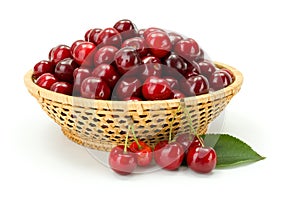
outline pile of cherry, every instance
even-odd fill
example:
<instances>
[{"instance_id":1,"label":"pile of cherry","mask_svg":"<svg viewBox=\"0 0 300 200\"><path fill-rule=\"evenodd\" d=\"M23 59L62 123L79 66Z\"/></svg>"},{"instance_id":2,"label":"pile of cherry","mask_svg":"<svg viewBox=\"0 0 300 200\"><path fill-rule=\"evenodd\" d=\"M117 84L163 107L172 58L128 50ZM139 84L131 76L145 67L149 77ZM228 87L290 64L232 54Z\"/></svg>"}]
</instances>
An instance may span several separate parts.
<instances>
[{"instance_id":1,"label":"pile of cherry","mask_svg":"<svg viewBox=\"0 0 300 200\"><path fill-rule=\"evenodd\" d=\"M98 28L91 29L85 33L84 40L76 40L70 47L66 45L59 45L51 49L49 53L49 60L42 60L35 65L33 71L33 77L37 85L43 88L68 95L79 96L86 98L108 100L156 100L173 99L204 94L221 89L231 84L233 80L233 75L229 70L217 69L211 61L204 59L204 53L195 40L190 38L186 38L174 32L167 32L159 28L137 29L135 25L129 20L120 20L111 28L102 29Z\"/></svg>"}]
</instances>

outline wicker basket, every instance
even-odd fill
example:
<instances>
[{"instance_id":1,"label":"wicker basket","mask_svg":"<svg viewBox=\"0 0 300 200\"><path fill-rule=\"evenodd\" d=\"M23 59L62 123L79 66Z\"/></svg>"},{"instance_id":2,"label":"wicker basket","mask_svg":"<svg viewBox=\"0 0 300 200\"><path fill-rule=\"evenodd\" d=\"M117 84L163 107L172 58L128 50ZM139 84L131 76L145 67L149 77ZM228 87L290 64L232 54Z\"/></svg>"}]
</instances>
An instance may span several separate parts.
<instances>
[{"instance_id":1,"label":"wicker basket","mask_svg":"<svg viewBox=\"0 0 300 200\"><path fill-rule=\"evenodd\" d=\"M128 125L133 125L135 129L137 137L148 144L153 147L158 142L162 140L168 139L171 122L173 121L172 132L174 135L182 132L189 131L189 122L182 109L178 109L179 104L190 113L192 124L199 134L204 134L210 122L217 117L229 102L234 95L240 90L243 80L242 74L234 68L221 63L215 63L218 68L226 68L232 71L234 75L234 81L230 86L218 91L203 95L181 99L157 101L140 101L136 102L118 101L95 100L69 96L57 93L41 88L34 83L32 77L32 69L25 76L25 84L28 90L38 101L43 109L56 123L60 125L64 134L73 141L81 145L91 148L105 151L109 151L114 146L118 144L124 144L125 139L128 128ZM128 138L133 141L132 137Z\"/></svg>"}]
</instances>

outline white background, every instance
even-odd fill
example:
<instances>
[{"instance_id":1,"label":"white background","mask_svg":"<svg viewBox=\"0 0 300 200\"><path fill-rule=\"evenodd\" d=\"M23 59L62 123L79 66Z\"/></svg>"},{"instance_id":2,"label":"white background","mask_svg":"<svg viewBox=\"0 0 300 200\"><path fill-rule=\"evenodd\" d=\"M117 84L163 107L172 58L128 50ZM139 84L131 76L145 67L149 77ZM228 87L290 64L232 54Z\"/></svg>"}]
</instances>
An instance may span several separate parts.
<instances>
[{"instance_id":1,"label":"white background","mask_svg":"<svg viewBox=\"0 0 300 200\"><path fill-rule=\"evenodd\" d=\"M299 25L300 13L297 1L253 1L164 1L160 0L142 1L94 1L86 0L81 2L56 0L46 1L31 1L12 0L0 2L0 12L1 97L0 178L0 194L2 199L107 199L112 197L122 199L167 199L258 199L279 197L285 199L299 199L296 185L299 180L299 131L298 127L299 113L299 77L300 34ZM183 168L177 172L159 171L152 173L122 177L117 175L92 158L83 147L69 141L61 132L59 127L43 112L34 98L29 95L23 83L23 75L40 60L46 59L49 51L52 47L62 43L70 45L74 41L82 38L86 30L96 27L103 28L111 26L117 21L124 18L130 18L140 28L155 26L175 31L196 39L213 60L222 62L238 68L244 75L245 80L242 89L226 108L223 130L243 140L268 159L246 166L224 170L216 170L210 175L200 175Z\"/></svg>"}]
</instances>

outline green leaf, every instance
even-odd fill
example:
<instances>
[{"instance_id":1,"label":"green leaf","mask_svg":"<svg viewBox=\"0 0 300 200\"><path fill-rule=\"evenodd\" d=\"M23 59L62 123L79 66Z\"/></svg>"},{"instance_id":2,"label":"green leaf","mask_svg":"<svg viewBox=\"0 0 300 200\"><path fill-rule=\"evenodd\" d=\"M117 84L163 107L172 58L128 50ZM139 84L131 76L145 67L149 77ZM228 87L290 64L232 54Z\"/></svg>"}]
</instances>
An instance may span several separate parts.
<instances>
[{"instance_id":1,"label":"green leaf","mask_svg":"<svg viewBox=\"0 0 300 200\"><path fill-rule=\"evenodd\" d=\"M220 168L231 167L254 162L264 159L266 157L263 157L257 153L248 145L244 142L235 137L231 136L227 134L205 134L207 135L202 135L204 142L206 146L210 146L214 148L216 152L217 156L217 166L215 167Z\"/></svg>"}]
</instances>

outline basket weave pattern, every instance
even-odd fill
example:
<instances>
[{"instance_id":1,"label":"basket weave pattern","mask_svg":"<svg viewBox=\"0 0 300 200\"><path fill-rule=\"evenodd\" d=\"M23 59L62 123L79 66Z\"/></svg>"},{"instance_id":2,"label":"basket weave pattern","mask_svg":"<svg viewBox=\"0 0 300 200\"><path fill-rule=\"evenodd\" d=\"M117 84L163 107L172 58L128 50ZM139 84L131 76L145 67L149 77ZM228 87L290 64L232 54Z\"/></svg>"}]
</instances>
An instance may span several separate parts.
<instances>
[{"instance_id":1,"label":"basket weave pattern","mask_svg":"<svg viewBox=\"0 0 300 200\"><path fill-rule=\"evenodd\" d=\"M240 90L243 79L242 74L237 70L227 65L219 63L215 63L218 68L226 68L232 71L235 77L234 83L222 90L203 95L181 99L158 101L141 101L135 102L95 100L69 96L57 93L41 88L34 83L32 79L32 70L25 75L25 84L28 90L38 101L42 108L56 123L60 125L64 134L73 141L81 145L91 148L105 151L109 151L113 146L124 143L129 124L133 125L137 137L148 144L153 147L157 142L168 139L172 120L173 121L172 132L174 135L180 133L189 131L189 123L188 118L184 113L182 109L178 109L179 105L188 111L194 128L200 134L204 134L210 122L217 117L229 102L234 95ZM128 140L133 141L131 133Z\"/></svg>"}]
</instances>

